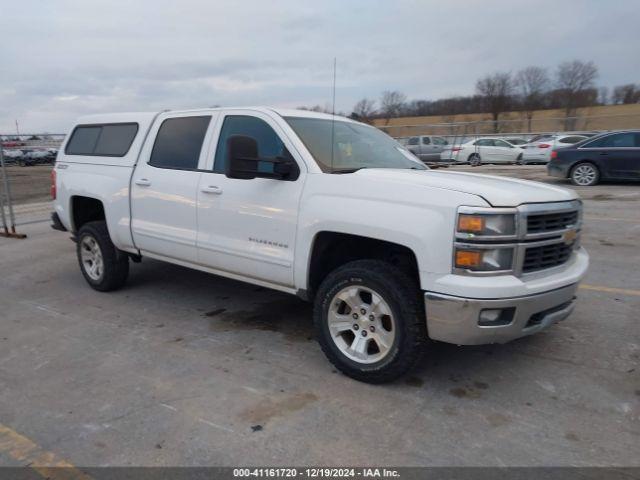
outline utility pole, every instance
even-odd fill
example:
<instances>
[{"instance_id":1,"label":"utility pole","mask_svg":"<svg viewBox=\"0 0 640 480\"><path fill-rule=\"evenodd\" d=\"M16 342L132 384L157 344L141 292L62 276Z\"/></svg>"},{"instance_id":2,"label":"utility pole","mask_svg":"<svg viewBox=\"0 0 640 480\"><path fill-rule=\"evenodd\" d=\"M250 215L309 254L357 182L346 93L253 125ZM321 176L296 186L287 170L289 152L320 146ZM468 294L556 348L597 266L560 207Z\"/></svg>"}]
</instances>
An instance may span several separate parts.
<instances>
[{"instance_id":1,"label":"utility pole","mask_svg":"<svg viewBox=\"0 0 640 480\"><path fill-rule=\"evenodd\" d=\"M19 130L19 126L18 121L19 120L15 119L16 131L18 136L20 135Z\"/></svg>"}]
</instances>

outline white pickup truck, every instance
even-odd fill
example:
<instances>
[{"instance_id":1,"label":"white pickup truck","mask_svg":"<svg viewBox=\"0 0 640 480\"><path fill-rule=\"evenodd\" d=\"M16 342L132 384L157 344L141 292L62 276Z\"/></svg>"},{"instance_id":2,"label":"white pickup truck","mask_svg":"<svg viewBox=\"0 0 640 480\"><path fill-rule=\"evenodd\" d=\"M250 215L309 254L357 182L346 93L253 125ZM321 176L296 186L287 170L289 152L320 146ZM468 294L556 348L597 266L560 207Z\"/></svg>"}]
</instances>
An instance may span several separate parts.
<instances>
[{"instance_id":1,"label":"white pickup truck","mask_svg":"<svg viewBox=\"0 0 640 480\"><path fill-rule=\"evenodd\" d=\"M89 285L99 291L116 290L126 282L130 261L149 257L294 294L315 303L314 321L319 343L330 361L347 376L373 383L393 380L410 368L426 348L429 339L463 345L502 343L539 331L568 316L574 308L576 288L588 269L588 255L579 243L582 220L582 203L572 191L535 182L473 174L430 170L404 148L378 129L343 118L306 111L263 108L225 108L184 111L98 115L81 118L64 142L52 174L53 228L73 232L80 268Z\"/></svg>"}]
</instances>

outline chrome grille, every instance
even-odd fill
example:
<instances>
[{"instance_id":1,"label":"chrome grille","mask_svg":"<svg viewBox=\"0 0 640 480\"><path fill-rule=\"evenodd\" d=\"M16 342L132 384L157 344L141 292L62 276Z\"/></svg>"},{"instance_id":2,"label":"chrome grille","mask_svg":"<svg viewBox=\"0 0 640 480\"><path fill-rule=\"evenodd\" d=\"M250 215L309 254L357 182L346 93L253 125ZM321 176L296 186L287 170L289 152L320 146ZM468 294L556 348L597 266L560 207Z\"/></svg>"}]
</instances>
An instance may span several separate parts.
<instances>
[{"instance_id":1,"label":"chrome grille","mask_svg":"<svg viewBox=\"0 0 640 480\"><path fill-rule=\"evenodd\" d=\"M528 273L561 265L568 261L574 248L574 244L568 244L560 242L541 246L532 247L526 248L522 269L522 273Z\"/></svg>"},{"instance_id":2,"label":"chrome grille","mask_svg":"<svg viewBox=\"0 0 640 480\"><path fill-rule=\"evenodd\" d=\"M575 226L578 221L578 210L569 211L553 213L549 213L528 215L527 220L527 234L535 234L563 230L571 226Z\"/></svg>"}]
</instances>

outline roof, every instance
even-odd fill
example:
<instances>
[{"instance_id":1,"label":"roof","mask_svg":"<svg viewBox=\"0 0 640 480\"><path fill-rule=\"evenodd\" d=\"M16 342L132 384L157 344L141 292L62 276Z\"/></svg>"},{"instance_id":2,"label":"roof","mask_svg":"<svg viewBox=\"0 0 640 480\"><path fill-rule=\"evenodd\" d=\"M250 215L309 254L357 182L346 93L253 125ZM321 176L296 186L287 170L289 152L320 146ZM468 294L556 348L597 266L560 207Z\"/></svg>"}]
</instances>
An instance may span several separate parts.
<instances>
[{"instance_id":1,"label":"roof","mask_svg":"<svg viewBox=\"0 0 640 480\"><path fill-rule=\"evenodd\" d=\"M177 110L165 110L165 112L179 113L202 112L209 112L223 110L257 111L265 113L275 113L283 117L291 116L291 117L314 118L332 120L353 122L354 121L342 116L304 110L276 108L261 106L250 106L248 107L230 107ZM148 121L152 121L155 116L161 112L124 112L122 113L108 113L83 116L78 119L77 124L104 123L114 123Z\"/></svg>"}]
</instances>

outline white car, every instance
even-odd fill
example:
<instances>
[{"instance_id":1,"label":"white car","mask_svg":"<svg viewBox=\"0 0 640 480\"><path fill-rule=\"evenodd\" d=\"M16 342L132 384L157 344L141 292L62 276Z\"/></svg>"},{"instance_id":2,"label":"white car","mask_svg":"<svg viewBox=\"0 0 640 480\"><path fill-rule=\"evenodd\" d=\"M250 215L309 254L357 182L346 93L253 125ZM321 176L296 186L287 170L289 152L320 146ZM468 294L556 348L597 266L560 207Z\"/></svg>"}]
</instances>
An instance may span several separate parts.
<instances>
[{"instance_id":1,"label":"white car","mask_svg":"<svg viewBox=\"0 0 640 480\"><path fill-rule=\"evenodd\" d=\"M16 162L19 159L23 156L23 152L21 150L17 149L3 149L3 155L5 162L10 163Z\"/></svg>"},{"instance_id":2,"label":"white car","mask_svg":"<svg viewBox=\"0 0 640 480\"><path fill-rule=\"evenodd\" d=\"M534 142L520 146L523 150L523 154L521 158L517 163L523 165L536 163L545 164L549 162L551 158L551 152L556 148L573 145L590 137L581 135L571 134L569 135L551 135L540 139Z\"/></svg>"},{"instance_id":3,"label":"white car","mask_svg":"<svg viewBox=\"0 0 640 480\"><path fill-rule=\"evenodd\" d=\"M521 148L501 139L488 137L476 139L460 145L455 145L445 150L441 153L441 161L452 161L462 163L468 163L474 166L478 166L484 163L514 163L518 161L524 151Z\"/></svg>"},{"instance_id":4,"label":"white car","mask_svg":"<svg viewBox=\"0 0 640 480\"><path fill-rule=\"evenodd\" d=\"M253 107L99 115L80 118L60 150L51 178L55 211L52 218L55 229L72 231L80 269L89 286L99 291L115 290L125 284L131 263L151 258L290 293L314 303L315 332L325 354L338 369L357 380L378 383L395 379L417 362L429 339L460 345L502 343L546 329L573 312L577 288L588 267L588 255L580 243L582 204L574 191L534 182L462 172L431 171L394 140L376 128L344 118L314 112ZM66 271L62 271L69 296L84 297L78 282L68 281ZM137 275L135 288L121 294L145 296L144 276Z\"/></svg>"}]
</instances>

